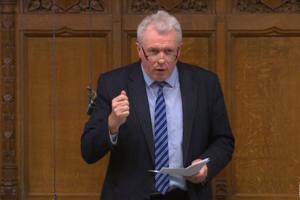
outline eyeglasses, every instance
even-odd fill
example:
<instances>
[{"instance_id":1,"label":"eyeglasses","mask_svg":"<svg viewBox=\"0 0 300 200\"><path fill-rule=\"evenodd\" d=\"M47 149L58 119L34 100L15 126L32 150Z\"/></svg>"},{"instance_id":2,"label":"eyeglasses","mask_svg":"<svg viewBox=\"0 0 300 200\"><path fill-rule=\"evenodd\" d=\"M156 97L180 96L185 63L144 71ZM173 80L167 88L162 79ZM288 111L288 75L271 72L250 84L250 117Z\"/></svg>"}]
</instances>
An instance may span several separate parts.
<instances>
[{"instance_id":1,"label":"eyeglasses","mask_svg":"<svg viewBox=\"0 0 300 200\"><path fill-rule=\"evenodd\" d=\"M148 50L147 51L147 55L143 47L141 47L142 50L146 59L151 62L153 62L157 61L161 58L160 53L161 52L165 53L164 54L164 57L163 57L166 61L171 62L175 61L177 59L178 55L179 47L175 50L170 48L163 49L155 48L151 48Z\"/></svg>"}]
</instances>

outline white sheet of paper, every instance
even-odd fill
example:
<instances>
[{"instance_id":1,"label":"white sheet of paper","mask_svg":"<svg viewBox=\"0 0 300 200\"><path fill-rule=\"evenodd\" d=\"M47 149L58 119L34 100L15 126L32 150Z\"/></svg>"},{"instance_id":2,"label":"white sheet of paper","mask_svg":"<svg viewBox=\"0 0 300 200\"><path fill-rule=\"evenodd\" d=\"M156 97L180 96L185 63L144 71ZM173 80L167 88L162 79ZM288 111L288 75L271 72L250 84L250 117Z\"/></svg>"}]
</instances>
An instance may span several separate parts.
<instances>
[{"instance_id":1,"label":"white sheet of paper","mask_svg":"<svg viewBox=\"0 0 300 200\"><path fill-rule=\"evenodd\" d=\"M154 170L148 170L151 172L158 173L162 173L171 175L186 176L191 176L195 174L203 167L209 162L209 158L205 158L207 159L202 160L199 162L191 165L185 168L167 168L163 167L160 171Z\"/></svg>"}]
</instances>

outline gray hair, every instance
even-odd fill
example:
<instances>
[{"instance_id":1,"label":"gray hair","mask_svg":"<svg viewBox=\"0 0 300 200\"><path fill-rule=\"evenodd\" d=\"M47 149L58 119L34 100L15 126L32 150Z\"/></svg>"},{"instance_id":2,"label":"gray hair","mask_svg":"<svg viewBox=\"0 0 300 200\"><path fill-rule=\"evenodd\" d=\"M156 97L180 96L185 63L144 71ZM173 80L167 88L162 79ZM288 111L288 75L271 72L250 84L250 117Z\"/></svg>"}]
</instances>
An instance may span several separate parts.
<instances>
[{"instance_id":1,"label":"gray hair","mask_svg":"<svg viewBox=\"0 0 300 200\"><path fill-rule=\"evenodd\" d=\"M153 25L158 33L162 34L167 33L173 30L173 28L176 32L176 39L179 44L182 40L182 32L180 24L176 18L168 13L168 12L161 10L160 10L155 13L151 15L146 16L139 25L137 31L137 38L138 42L142 44L144 36L145 31L147 30L148 26Z\"/></svg>"}]
</instances>

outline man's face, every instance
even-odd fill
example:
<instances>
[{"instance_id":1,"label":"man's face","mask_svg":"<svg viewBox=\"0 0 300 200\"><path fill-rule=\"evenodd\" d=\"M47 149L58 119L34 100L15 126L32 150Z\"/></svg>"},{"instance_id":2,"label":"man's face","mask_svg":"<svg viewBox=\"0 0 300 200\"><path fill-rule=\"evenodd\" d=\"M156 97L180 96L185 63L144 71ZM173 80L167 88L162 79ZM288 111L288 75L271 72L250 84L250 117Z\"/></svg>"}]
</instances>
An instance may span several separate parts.
<instances>
[{"instance_id":1,"label":"man's face","mask_svg":"<svg viewBox=\"0 0 300 200\"><path fill-rule=\"evenodd\" d=\"M145 71L153 80L158 81L163 81L167 79L171 74L176 66L177 58L179 56L181 48L181 44L178 44L176 38L176 31L174 30L163 34L159 34L151 24L146 30L144 34L143 43L137 43L138 54L143 63L143 67Z\"/></svg>"}]
</instances>

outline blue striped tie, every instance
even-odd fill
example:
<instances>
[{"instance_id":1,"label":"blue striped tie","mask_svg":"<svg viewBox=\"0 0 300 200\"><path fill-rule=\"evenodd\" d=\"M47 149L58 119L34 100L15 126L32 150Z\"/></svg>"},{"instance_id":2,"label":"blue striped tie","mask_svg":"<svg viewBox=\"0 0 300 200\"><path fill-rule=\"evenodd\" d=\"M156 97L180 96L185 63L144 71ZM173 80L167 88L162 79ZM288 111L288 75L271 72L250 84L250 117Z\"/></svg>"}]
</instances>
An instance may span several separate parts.
<instances>
[{"instance_id":1,"label":"blue striped tie","mask_svg":"<svg viewBox=\"0 0 300 200\"><path fill-rule=\"evenodd\" d=\"M155 154L155 170L159 170L163 167L169 167L168 143L168 141L167 120L166 115L166 106L164 97L163 92L163 87L165 86L166 82L157 82L158 88L157 97L155 106L154 127L154 132ZM169 176L165 174L157 173L155 176L155 182L156 190L162 194L164 194L168 191L169 185Z\"/></svg>"}]
</instances>

